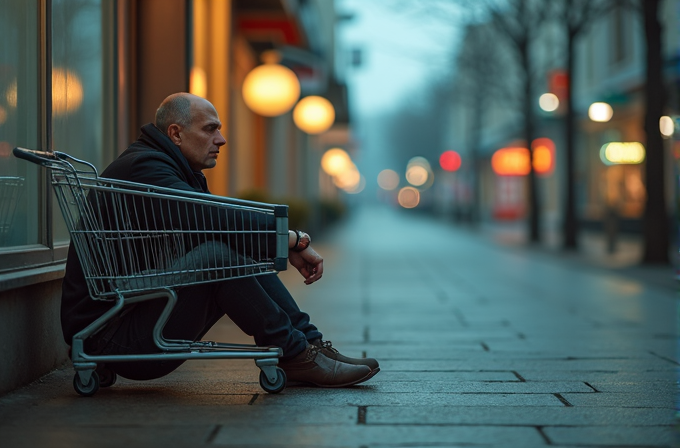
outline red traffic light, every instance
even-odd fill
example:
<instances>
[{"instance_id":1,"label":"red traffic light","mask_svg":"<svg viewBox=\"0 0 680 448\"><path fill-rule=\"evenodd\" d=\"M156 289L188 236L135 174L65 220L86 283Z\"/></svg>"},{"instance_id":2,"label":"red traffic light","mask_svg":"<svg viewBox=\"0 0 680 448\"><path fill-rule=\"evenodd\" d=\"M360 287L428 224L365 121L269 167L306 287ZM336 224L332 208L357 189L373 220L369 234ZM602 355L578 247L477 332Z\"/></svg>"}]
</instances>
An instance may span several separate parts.
<instances>
[{"instance_id":1,"label":"red traffic light","mask_svg":"<svg viewBox=\"0 0 680 448\"><path fill-rule=\"evenodd\" d=\"M461 159L460 155L456 152L452 150L448 150L441 154L439 161L440 165L443 170L452 172L456 171L460 168L461 164Z\"/></svg>"}]
</instances>

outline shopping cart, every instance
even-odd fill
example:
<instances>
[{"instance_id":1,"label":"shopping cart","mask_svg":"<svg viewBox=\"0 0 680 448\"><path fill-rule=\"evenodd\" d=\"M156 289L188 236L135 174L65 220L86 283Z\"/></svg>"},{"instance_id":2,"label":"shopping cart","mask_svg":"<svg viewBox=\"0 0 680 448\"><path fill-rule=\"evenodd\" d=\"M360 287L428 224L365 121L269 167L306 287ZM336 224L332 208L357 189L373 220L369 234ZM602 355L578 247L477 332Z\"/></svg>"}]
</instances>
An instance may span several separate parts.
<instances>
[{"instance_id":1,"label":"shopping cart","mask_svg":"<svg viewBox=\"0 0 680 448\"><path fill-rule=\"evenodd\" d=\"M23 190L24 181L24 177L4 176L0 176L0 247L5 246L9 243L13 226L12 226L17 206Z\"/></svg>"},{"instance_id":2,"label":"shopping cart","mask_svg":"<svg viewBox=\"0 0 680 448\"><path fill-rule=\"evenodd\" d=\"M284 389L286 382L285 372L277 366L282 348L205 341L169 340L163 337L163 329L177 301L176 289L186 286L265 274L286 269L288 247L287 206L265 204L103 178L99 177L94 165L60 152L46 152L15 148L13 152L15 156L48 168L56 197L83 270L91 299L112 302L111 309L72 338L72 359L75 370L74 387L80 395L91 396L101 387L108 387L116 381L116 374L105 365L118 362L205 359L254 359L260 370L259 383L268 393L277 393ZM85 352L85 339L104 329L127 305L163 298L168 301L153 329L153 337L159 353L127 355L93 355Z\"/></svg>"}]
</instances>

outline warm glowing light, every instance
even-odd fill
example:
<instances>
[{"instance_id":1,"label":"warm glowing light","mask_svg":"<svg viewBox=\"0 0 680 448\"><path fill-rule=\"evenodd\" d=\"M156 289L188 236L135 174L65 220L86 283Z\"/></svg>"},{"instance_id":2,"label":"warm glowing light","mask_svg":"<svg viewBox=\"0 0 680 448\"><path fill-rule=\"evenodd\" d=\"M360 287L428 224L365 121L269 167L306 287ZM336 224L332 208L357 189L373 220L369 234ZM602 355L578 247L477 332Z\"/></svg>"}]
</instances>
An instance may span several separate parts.
<instances>
[{"instance_id":1,"label":"warm glowing light","mask_svg":"<svg viewBox=\"0 0 680 448\"><path fill-rule=\"evenodd\" d=\"M461 165L461 157L456 151L450 150L444 152L440 157L439 162L442 169L446 171L453 172L457 171Z\"/></svg>"},{"instance_id":2,"label":"warm glowing light","mask_svg":"<svg viewBox=\"0 0 680 448\"><path fill-rule=\"evenodd\" d=\"M391 191L397 188L399 184L399 175L394 171L390 169L385 169L380 172L377 179L379 187L387 191Z\"/></svg>"},{"instance_id":3,"label":"warm glowing light","mask_svg":"<svg viewBox=\"0 0 680 448\"><path fill-rule=\"evenodd\" d=\"M416 207L420 201L420 192L415 188L407 186L400 189L397 199L399 204L403 207L408 209Z\"/></svg>"},{"instance_id":4,"label":"warm glowing light","mask_svg":"<svg viewBox=\"0 0 680 448\"><path fill-rule=\"evenodd\" d=\"M17 107L17 81L15 78L10 84L7 89L5 94L6 100L9 106L13 108Z\"/></svg>"},{"instance_id":5,"label":"warm glowing light","mask_svg":"<svg viewBox=\"0 0 680 448\"><path fill-rule=\"evenodd\" d=\"M344 171L333 177L333 181L336 186L345 190L353 190L357 188L360 184L361 180L361 176L359 172L353 164L352 164L350 168Z\"/></svg>"},{"instance_id":6,"label":"warm glowing light","mask_svg":"<svg viewBox=\"0 0 680 448\"><path fill-rule=\"evenodd\" d=\"M539 97L539 105L541 109L547 112L552 112L558 109L559 105L559 98L555 94L551 93L545 93Z\"/></svg>"},{"instance_id":7,"label":"warm glowing light","mask_svg":"<svg viewBox=\"0 0 680 448\"><path fill-rule=\"evenodd\" d=\"M602 146L600 152L600 157L603 163L607 165L622 164L638 164L645 160L645 148L640 142L611 142Z\"/></svg>"},{"instance_id":8,"label":"warm glowing light","mask_svg":"<svg viewBox=\"0 0 680 448\"><path fill-rule=\"evenodd\" d=\"M497 150L493 155L491 161L493 171L498 175L505 176L521 176L529 174L530 169L528 149L519 147L508 147Z\"/></svg>"},{"instance_id":9,"label":"warm glowing light","mask_svg":"<svg viewBox=\"0 0 680 448\"><path fill-rule=\"evenodd\" d=\"M198 67L192 67L190 74L190 93L198 96L203 98L207 97L207 77L205 72L202 68Z\"/></svg>"},{"instance_id":10,"label":"warm glowing light","mask_svg":"<svg viewBox=\"0 0 680 448\"><path fill-rule=\"evenodd\" d=\"M588 110L588 114L589 118L593 121L600 122L607 122L611 119L613 115L613 111L612 107L608 104L603 102L596 102L591 104Z\"/></svg>"},{"instance_id":11,"label":"warm glowing light","mask_svg":"<svg viewBox=\"0 0 680 448\"><path fill-rule=\"evenodd\" d=\"M52 111L54 116L64 115L74 112L79 109L83 99L84 94L82 84L78 75L71 70L59 68L53 68L52 73Z\"/></svg>"},{"instance_id":12,"label":"warm glowing light","mask_svg":"<svg viewBox=\"0 0 680 448\"><path fill-rule=\"evenodd\" d=\"M416 157L411 158L407 164L407 169L413 166L420 166L425 168L430 171L431 167L431 166L429 162L426 158L420 156L416 156Z\"/></svg>"},{"instance_id":13,"label":"warm glowing light","mask_svg":"<svg viewBox=\"0 0 680 448\"><path fill-rule=\"evenodd\" d=\"M259 66L252 70L245 78L242 89L243 98L247 106L256 113L265 116L277 116L289 111L298 100L300 93L300 83L293 71L281 65L272 63Z\"/></svg>"},{"instance_id":14,"label":"warm glowing light","mask_svg":"<svg viewBox=\"0 0 680 448\"><path fill-rule=\"evenodd\" d=\"M673 120L670 116L663 116L660 118L659 125L661 134L666 137L670 137L674 135L675 127Z\"/></svg>"},{"instance_id":15,"label":"warm glowing light","mask_svg":"<svg viewBox=\"0 0 680 448\"><path fill-rule=\"evenodd\" d=\"M7 118L7 112L5 108L0 105L0 125L4 124Z\"/></svg>"},{"instance_id":16,"label":"warm glowing light","mask_svg":"<svg viewBox=\"0 0 680 448\"><path fill-rule=\"evenodd\" d=\"M365 187L366 183L364 176L360 176L360 180L359 183L352 188L346 188L344 189L347 193L352 194L357 194L363 191Z\"/></svg>"},{"instance_id":17,"label":"warm glowing light","mask_svg":"<svg viewBox=\"0 0 680 448\"><path fill-rule=\"evenodd\" d=\"M293 119L298 128L309 134L318 134L326 131L332 126L335 120L335 110L329 100L319 96L308 96L299 101L293 112Z\"/></svg>"},{"instance_id":18,"label":"warm glowing light","mask_svg":"<svg viewBox=\"0 0 680 448\"><path fill-rule=\"evenodd\" d=\"M425 184L428 180L429 174L428 170L424 167L419 165L413 165L407 169L405 177L408 182L412 185L417 186L421 186Z\"/></svg>"},{"instance_id":19,"label":"warm glowing light","mask_svg":"<svg viewBox=\"0 0 680 448\"><path fill-rule=\"evenodd\" d=\"M351 168L353 164L347 152L339 148L334 148L326 151L322 157L321 164L322 169L328 174L332 176L336 176Z\"/></svg>"},{"instance_id":20,"label":"warm glowing light","mask_svg":"<svg viewBox=\"0 0 680 448\"><path fill-rule=\"evenodd\" d=\"M493 171L498 175L503 176L523 176L529 174L530 170L530 157L528 149L523 147L509 147L499 149L493 154L491 162ZM535 172L540 175L546 175L553 171L554 165L554 144L549 138L540 138L533 141L533 167Z\"/></svg>"},{"instance_id":21,"label":"warm glowing light","mask_svg":"<svg viewBox=\"0 0 680 448\"><path fill-rule=\"evenodd\" d=\"M533 157L533 166L534 170L537 174L544 175L551 173L554 168L554 158L555 146L552 140L545 138L539 138L532 141Z\"/></svg>"}]
</instances>

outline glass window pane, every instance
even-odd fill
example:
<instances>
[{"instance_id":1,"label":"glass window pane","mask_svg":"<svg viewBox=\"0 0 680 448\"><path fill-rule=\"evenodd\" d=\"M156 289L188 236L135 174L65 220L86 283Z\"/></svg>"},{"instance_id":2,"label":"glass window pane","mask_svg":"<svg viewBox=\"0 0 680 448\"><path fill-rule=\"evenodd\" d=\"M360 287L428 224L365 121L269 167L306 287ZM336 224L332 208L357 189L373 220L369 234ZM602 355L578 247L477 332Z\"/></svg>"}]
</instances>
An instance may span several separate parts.
<instances>
[{"instance_id":1,"label":"glass window pane","mask_svg":"<svg viewBox=\"0 0 680 448\"><path fill-rule=\"evenodd\" d=\"M92 163L101 171L104 160L102 131L103 111L103 74L102 9L101 0L81 0L76 2L69 0L53 0L52 7L52 106L53 148ZM56 245L65 240L68 236L63 220L55 203L54 224Z\"/></svg>"},{"instance_id":2,"label":"glass window pane","mask_svg":"<svg viewBox=\"0 0 680 448\"><path fill-rule=\"evenodd\" d=\"M39 170L36 165L14 158L10 152L16 145L38 150L40 117L39 98L39 12L37 0L30 1L0 0L0 84L0 251L4 248L39 243L39 187L38 182Z\"/></svg>"}]
</instances>

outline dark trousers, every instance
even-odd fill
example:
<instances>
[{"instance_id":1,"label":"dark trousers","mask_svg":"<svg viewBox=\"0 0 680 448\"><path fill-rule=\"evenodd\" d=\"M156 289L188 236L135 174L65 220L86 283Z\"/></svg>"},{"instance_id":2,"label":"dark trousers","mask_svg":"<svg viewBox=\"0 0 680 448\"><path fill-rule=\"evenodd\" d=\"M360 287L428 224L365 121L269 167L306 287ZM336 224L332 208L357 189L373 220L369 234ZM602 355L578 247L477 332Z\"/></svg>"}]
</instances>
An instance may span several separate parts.
<instances>
[{"instance_id":1,"label":"dark trousers","mask_svg":"<svg viewBox=\"0 0 680 448\"><path fill-rule=\"evenodd\" d=\"M182 288L178 292L178 301L165 327L163 334L166 339L200 340L216 322L226 314L242 331L253 337L257 345L282 347L284 354L282 359L292 358L304 350L308 342L322 337L321 333L310 321L309 315L301 311L291 295L276 275L272 274L231 280ZM100 341L98 354L135 354L160 352L153 341L152 329L165 305L165 300L159 299L139 303L120 320L118 329L108 341ZM140 380L157 378L172 372L185 361L139 361L107 364L111 369L125 378Z\"/></svg>"}]
</instances>

